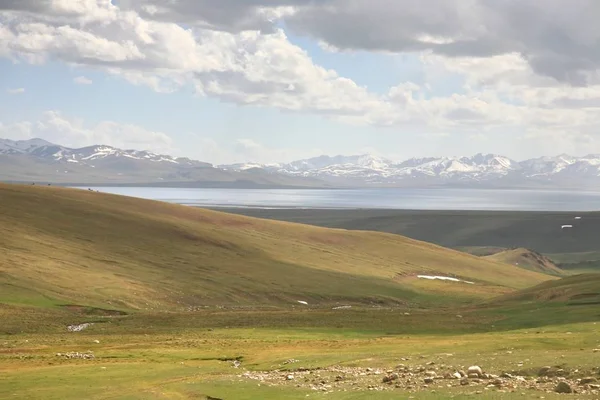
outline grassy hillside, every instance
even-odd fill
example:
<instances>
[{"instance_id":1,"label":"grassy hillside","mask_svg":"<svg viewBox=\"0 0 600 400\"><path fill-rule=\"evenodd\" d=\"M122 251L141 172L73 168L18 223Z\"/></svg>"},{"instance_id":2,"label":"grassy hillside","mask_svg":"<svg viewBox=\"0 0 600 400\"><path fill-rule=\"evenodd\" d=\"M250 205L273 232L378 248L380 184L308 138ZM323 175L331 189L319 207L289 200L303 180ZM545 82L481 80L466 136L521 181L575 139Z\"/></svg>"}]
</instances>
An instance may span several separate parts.
<instances>
[{"instance_id":1,"label":"grassy hillside","mask_svg":"<svg viewBox=\"0 0 600 400\"><path fill-rule=\"evenodd\" d=\"M564 275L564 272L549 258L543 255L528 249L522 248L515 249L509 249L490 255L484 256L486 259L513 265L530 270L557 276Z\"/></svg>"},{"instance_id":2,"label":"grassy hillside","mask_svg":"<svg viewBox=\"0 0 600 400\"><path fill-rule=\"evenodd\" d=\"M452 248L469 246L510 248L523 247L545 254L554 253L600 252L600 243L597 239L600 235L600 213L552 212L451 211L372 210L284 210L228 209L228 211L257 217L304 223L327 227L378 231L398 234ZM565 224L573 225L572 229L560 229Z\"/></svg>"},{"instance_id":3,"label":"grassy hillside","mask_svg":"<svg viewBox=\"0 0 600 400\"><path fill-rule=\"evenodd\" d=\"M396 302L416 304L487 297L540 283L551 277L391 234L326 229L289 223L256 219L158 202L81 190L34 186L0 185L0 302L49 306L68 303L110 308L156 310L221 305L247 307L262 305L299 305L298 300L307 301L310 306L350 302L369 303ZM416 278L416 274L449 275L476 283L428 281Z\"/></svg>"},{"instance_id":4,"label":"grassy hillside","mask_svg":"<svg viewBox=\"0 0 600 400\"><path fill-rule=\"evenodd\" d=\"M546 282L520 291L502 296L492 301L495 303L515 303L532 302L537 304L551 302L561 303L573 306L578 305L580 306L600 304L600 274L595 274L582 274L568 277L558 280Z\"/></svg>"}]
</instances>

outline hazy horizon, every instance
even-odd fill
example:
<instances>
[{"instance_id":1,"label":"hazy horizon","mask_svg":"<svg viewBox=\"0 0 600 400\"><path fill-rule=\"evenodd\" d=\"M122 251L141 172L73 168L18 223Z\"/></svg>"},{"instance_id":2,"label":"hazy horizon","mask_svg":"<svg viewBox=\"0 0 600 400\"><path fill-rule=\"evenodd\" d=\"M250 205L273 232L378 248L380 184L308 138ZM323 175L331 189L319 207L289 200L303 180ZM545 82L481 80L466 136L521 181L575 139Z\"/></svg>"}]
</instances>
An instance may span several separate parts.
<instances>
[{"instance_id":1,"label":"hazy horizon","mask_svg":"<svg viewBox=\"0 0 600 400\"><path fill-rule=\"evenodd\" d=\"M332 158L341 157L375 157L397 163L413 159L430 158L434 158L433 156L412 157L401 159L396 159L378 154L366 152L367 153L345 154L321 154L310 157L306 159L296 159L288 161L274 161L266 163L262 163L252 160L248 160L230 164L224 163L214 165L254 164L254 163L267 165L272 164L284 164L292 162L323 157L328 157ZM582 158L587 157L596 157L600 158L600 154L595 154L591 153L580 156L576 156L566 153L541 155L526 159L515 159L502 154L494 153L487 153L479 152L472 154L458 154L440 155L435 158L463 158L461 157L472 158L479 155L488 156L494 156L505 157L517 162L523 162L532 159L548 157L551 158L557 158L562 156L566 156ZM27 139L13 139L0 137L0 140L4 139L16 141L23 140L47 140L39 137ZM84 146L80 148L95 146L112 146L104 143L99 143L92 145ZM141 150L134 148L121 148L121 150ZM52 142L48 142L52 144L67 147L60 143ZM162 153L156 153L160 155L167 155L171 156L174 154ZM197 161L207 161L198 158Z\"/></svg>"}]
</instances>

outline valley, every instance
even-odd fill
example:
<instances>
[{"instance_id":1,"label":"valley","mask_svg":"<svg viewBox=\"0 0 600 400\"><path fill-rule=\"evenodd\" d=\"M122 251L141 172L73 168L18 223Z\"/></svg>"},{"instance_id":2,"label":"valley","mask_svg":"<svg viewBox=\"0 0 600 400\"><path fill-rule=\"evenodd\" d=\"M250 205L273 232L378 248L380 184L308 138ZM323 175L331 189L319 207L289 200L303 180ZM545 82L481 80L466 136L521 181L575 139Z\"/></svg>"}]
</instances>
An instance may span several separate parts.
<instances>
[{"instance_id":1,"label":"valley","mask_svg":"<svg viewBox=\"0 0 600 400\"><path fill-rule=\"evenodd\" d=\"M413 398L418 399L473 398L491 399L562 398L594 399L600 395L597 328L598 274L580 275L561 269L568 253L579 254L578 263L594 255L593 241L559 242L559 238L531 239L571 214L517 213L498 215L491 213L418 213L391 211L247 210L248 216L76 189L41 186L0 184L0 398L57 399L83 398L172 399L367 399ZM490 239L506 237L504 229L514 233L514 240L524 243L511 251L499 239L496 249ZM582 214L582 231L593 232L594 213ZM417 240L415 232L428 236L433 244Z\"/></svg>"}]
</instances>

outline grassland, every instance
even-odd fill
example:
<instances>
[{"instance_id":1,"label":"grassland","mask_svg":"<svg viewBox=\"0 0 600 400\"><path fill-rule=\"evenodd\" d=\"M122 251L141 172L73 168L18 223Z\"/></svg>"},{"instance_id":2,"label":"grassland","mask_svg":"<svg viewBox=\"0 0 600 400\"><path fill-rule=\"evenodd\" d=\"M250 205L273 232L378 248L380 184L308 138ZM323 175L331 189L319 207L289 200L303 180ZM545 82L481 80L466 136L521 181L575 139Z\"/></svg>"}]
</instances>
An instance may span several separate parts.
<instances>
[{"instance_id":1,"label":"grassland","mask_svg":"<svg viewBox=\"0 0 600 400\"><path fill-rule=\"evenodd\" d=\"M393 233L451 248L470 246L482 247L511 248L523 247L545 254L600 252L600 242L596 239L600 234L600 212L533 212L477 211L424 211L402 210L279 210L244 209L228 209L225 211L257 217L296 222L334 228L366 230ZM560 229L565 224L573 224L573 229ZM573 218L582 217L578 220Z\"/></svg>"},{"instance_id":2,"label":"grassland","mask_svg":"<svg viewBox=\"0 0 600 400\"><path fill-rule=\"evenodd\" d=\"M492 254L484 256L486 259L509 264L518 266L530 270L553 275L560 276L566 274L550 259L543 255L528 249L520 248L515 249L508 249Z\"/></svg>"},{"instance_id":3,"label":"grassland","mask_svg":"<svg viewBox=\"0 0 600 400\"><path fill-rule=\"evenodd\" d=\"M557 381L533 378L545 364L566 371L579 399L598 398L599 391L577 383L577 379L600 374L595 349L600 347L596 324L598 313L592 293L600 294L600 281L596 275L563 279L387 233L330 229L247 217L92 192L45 187L0 185L0 398L55 399L391 399L412 397L416 399L479 398L490 399L565 398L552 392ZM436 370L440 377L478 363L490 374L510 373L515 378L499 378L503 384L489 387L490 380L472 380L463 386L458 380L440 379L424 385L425 370ZM415 277L419 274L454 276L475 283L431 281ZM67 326L91 323L81 332L69 332ZM381 381L394 370L400 376L388 385ZM89 350L94 357L82 358Z\"/></svg>"},{"instance_id":4,"label":"grassland","mask_svg":"<svg viewBox=\"0 0 600 400\"><path fill-rule=\"evenodd\" d=\"M472 296L470 292L478 292L477 296L527 287L549 279L547 275L531 272L391 234L326 229L310 226L251 218L157 202L80 190L45 187L0 185L0 196L3 206L0 212L0 248L3 252L0 267L0 301L16 303L36 301L42 304L82 304L105 308L140 309L183 309L187 307L291 305L300 300L322 305L344 303L409 303L446 302ZM425 283L416 278L417 274L450 275L478 283L468 287L435 282Z\"/></svg>"}]
</instances>

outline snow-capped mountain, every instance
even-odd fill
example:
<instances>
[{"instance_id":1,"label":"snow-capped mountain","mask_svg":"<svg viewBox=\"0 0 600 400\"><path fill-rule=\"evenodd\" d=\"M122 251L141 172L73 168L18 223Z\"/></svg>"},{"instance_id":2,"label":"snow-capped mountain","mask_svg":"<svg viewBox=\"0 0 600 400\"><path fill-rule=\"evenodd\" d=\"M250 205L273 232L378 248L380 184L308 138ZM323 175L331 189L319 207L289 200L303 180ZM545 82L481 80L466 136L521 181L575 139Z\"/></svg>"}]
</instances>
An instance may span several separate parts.
<instances>
[{"instance_id":1,"label":"snow-capped mountain","mask_svg":"<svg viewBox=\"0 0 600 400\"><path fill-rule=\"evenodd\" d=\"M590 155L583 157L576 157L565 155L553 157L543 157L519 162L503 156L492 154L479 154L469 157L440 157L414 158L399 162L371 155L343 156L323 156L281 164L263 165L251 164L253 169L260 168L274 172L296 176L313 177L336 183L354 185L362 184L366 185L447 184L455 183L466 184L488 184L498 182L509 185L522 186L530 183L556 181L561 184L566 180L597 179L600 184L600 155ZM221 167L233 169L245 169L248 163Z\"/></svg>"},{"instance_id":2,"label":"snow-capped mountain","mask_svg":"<svg viewBox=\"0 0 600 400\"><path fill-rule=\"evenodd\" d=\"M29 155L45 159L64 162L91 165L95 162L112 160L123 158L134 160L149 161L157 163L170 163L182 165L195 165L210 166L210 164L195 161L185 158L178 158L166 155L161 155L146 151L130 150L125 150L103 145L97 145L80 148L69 148L50 143L42 139L35 139L14 141L6 139L0 139L0 154L11 155Z\"/></svg>"},{"instance_id":3,"label":"snow-capped mountain","mask_svg":"<svg viewBox=\"0 0 600 400\"><path fill-rule=\"evenodd\" d=\"M0 181L73 183L132 184L204 187L208 186L223 187L266 187L299 186L322 187L324 183L314 179L285 175L257 168L251 171L235 170L225 170L204 162L138 150L126 150L104 145L97 145L80 148L71 148L51 143L41 139L35 139L15 141L6 139L0 139Z\"/></svg>"},{"instance_id":4,"label":"snow-capped mountain","mask_svg":"<svg viewBox=\"0 0 600 400\"><path fill-rule=\"evenodd\" d=\"M469 157L427 157L396 161L373 155L333 156L322 156L285 163L262 164L252 163L214 166L204 162L136 150L125 150L103 145L98 145L80 148L70 148L38 139L16 141L0 139L0 180L37 180L63 182L115 182L166 183L186 185L190 182L210 182L215 185L245 185L319 187L427 186L456 185L471 187L525 187L541 185L548 188L596 188L600 183L600 155L591 155L576 157L564 154L553 157L540 157L519 162L503 156L492 154L479 154Z\"/></svg>"}]
</instances>

